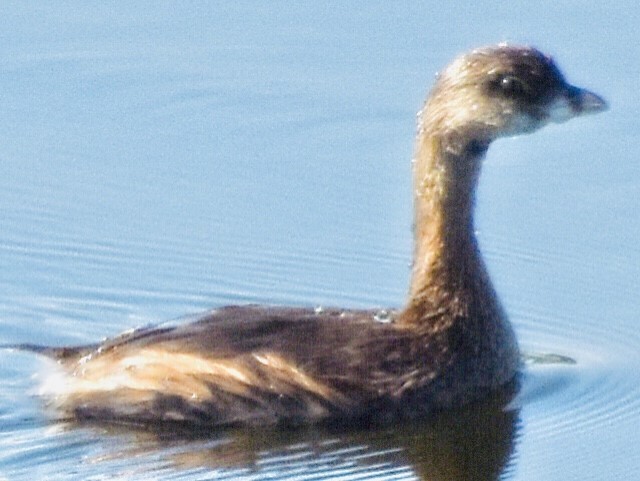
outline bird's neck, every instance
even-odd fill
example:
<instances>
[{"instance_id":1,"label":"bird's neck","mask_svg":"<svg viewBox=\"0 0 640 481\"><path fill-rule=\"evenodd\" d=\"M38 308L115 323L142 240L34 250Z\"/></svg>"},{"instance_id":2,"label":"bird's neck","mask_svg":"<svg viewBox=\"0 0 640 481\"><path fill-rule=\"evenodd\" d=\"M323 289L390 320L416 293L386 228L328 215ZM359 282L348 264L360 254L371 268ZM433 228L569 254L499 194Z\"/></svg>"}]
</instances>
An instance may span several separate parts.
<instances>
[{"instance_id":1,"label":"bird's neck","mask_svg":"<svg viewBox=\"0 0 640 481\"><path fill-rule=\"evenodd\" d=\"M474 231L473 214L475 193L482 159L488 146L488 142L470 141L464 136L431 134L427 128L419 133L413 164L414 200L415 217L414 222L414 260L408 302L403 318L408 323L425 323L425 317L437 319L439 313L443 314L442 318L469 317L476 306L495 296L479 252Z\"/></svg>"}]
</instances>

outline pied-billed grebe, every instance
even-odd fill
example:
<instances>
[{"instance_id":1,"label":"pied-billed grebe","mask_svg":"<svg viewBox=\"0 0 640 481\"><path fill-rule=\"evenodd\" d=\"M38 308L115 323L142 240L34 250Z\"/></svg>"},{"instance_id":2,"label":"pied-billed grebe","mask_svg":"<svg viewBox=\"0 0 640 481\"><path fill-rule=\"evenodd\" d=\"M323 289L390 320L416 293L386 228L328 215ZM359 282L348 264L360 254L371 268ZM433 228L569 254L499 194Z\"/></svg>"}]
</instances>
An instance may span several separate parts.
<instances>
[{"instance_id":1,"label":"pied-billed grebe","mask_svg":"<svg viewBox=\"0 0 640 481\"><path fill-rule=\"evenodd\" d=\"M514 333L499 303L478 250L473 227L474 195L482 160L490 143L500 137L531 132L550 122L605 110L606 102L591 92L569 85L551 59L533 48L501 45L478 49L458 58L441 73L420 115L414 161L415 253L408 305L381 318L377 311L262 307L225 307L205 314L189 325L140 329L96 345L68 348L33 348L57 360L63 373L47 382L44 389L59 411L73 417L138 423L187 422L210 425L265 424L292 424L332 420L377 422L402 417L413 417L467 403L514 381L519 365L519 353Z\"/></svg>"}]
</instances>

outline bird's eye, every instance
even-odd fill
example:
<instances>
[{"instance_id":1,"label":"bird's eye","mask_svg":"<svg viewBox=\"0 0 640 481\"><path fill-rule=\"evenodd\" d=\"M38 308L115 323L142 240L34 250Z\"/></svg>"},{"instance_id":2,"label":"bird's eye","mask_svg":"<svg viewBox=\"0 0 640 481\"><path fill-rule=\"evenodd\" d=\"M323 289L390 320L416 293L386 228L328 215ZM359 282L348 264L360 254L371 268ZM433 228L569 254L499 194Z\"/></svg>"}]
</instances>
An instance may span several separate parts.
<instances>
[{"instance_id":1,"label":"bird's eye","mask_svg":"<svg viewBox=\"0 0 640 481\"><path fill-rule=\"evenodd\" d=\"M498 76L491 81L490 86L491 90L503 96L511 98L523 96L527 96L530 94L531 90L523 80L513 75L507 74Z\"/></svg>"}]
</instances>

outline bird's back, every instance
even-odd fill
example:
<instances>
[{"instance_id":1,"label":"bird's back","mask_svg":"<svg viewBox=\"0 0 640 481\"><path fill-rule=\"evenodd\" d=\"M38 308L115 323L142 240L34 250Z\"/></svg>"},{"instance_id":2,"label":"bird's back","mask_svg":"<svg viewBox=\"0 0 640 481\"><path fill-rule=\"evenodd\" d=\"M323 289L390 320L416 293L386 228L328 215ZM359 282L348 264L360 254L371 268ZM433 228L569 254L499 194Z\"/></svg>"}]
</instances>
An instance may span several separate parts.
<instances>
[{"instance_id":1,"label":"bird's back","mask_svg":"<svg viewBox=\"0 0 640 481\"><path fill-rule=\"evenodd\" d=\"M174 421L213 425L256 424L293 424L331 419L369 419L372 412L396 411L407 393L418 391L431 383L448 358L436 342L426 343L413 331L398 326L393 320L395 313L383 311L353 311L330 309L277 308L252 306L232 306L207 313L193 323L171 327L144 328L127 333L98 345L73 348L49 349L41 352L58 360L63 374L45 389L61 410L75 417L136 422Z\"/></svg>"}]
</instances>

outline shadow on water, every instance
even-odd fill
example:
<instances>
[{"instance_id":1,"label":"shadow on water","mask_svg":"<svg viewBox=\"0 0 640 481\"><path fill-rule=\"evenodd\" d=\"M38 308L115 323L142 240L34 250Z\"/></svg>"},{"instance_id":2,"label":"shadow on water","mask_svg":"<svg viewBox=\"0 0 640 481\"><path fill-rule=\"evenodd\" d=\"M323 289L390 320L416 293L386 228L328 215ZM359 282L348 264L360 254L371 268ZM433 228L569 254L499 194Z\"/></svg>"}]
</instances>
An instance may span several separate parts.
<instances>
[{"instance_id":1,"label":"shadow on water","mask_svg":"<svg viewBox=\"0 0 640 481\"><path fill-rule=\"evenodd\" d=\"M499 479L509 468L517 436L519 411L504 407L512 397L514 388L488 400L458 411L442 413L430 420L382 428L349 430L333 427L313 427L294 430L269 429L229 430L215 434L178 426L145 429L110 425L68 425L69 429L83 427L115 440L119 446L126 445L125 449L100 458L99 462L127 458L138 461L142 458L162 459L167 476L173 477L182 472L206 470L215 473L216 479L283 479L295 475L297 479L397 479L489 481ZM154 470L158 468L158 463L151 463ZM121 437L128 439L123 443L118 442Z\"/></svg>"}]
</instances>

